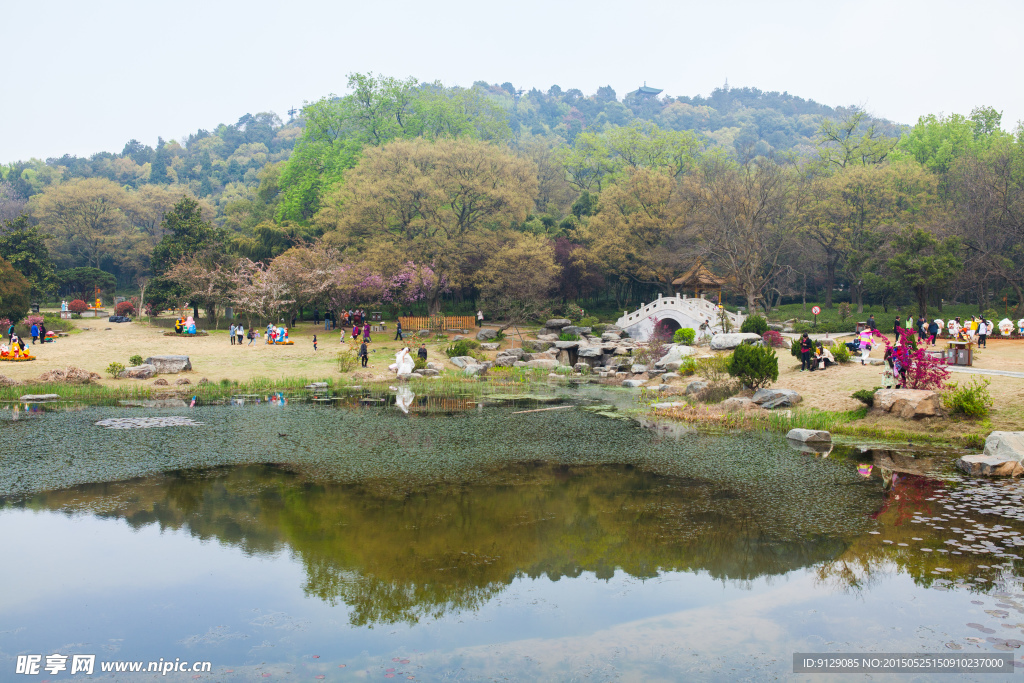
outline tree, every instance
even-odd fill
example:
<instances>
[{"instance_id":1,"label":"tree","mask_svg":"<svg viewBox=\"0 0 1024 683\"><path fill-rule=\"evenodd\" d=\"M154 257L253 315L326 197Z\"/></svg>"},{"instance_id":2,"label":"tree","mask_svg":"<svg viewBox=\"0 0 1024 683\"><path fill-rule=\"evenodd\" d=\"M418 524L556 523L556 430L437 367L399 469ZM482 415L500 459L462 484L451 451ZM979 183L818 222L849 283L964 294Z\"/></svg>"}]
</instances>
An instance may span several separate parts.
<instances>
[{"instance_id":1,"label":"tree","mask_svg":"<svg viewBox=\"0 0 1024 683\"><path fill-rule=\"evenodd\" d=\"M560 270L554 259L554 251L549 241L542 237L520 233L510 233L502 246L495 251L476 275L476 283L480 291L482 304L494 317L506 320L500 330L536 319L546 307Z\"/></svg>"},{"instance_id":2,"label":"tree","mask_svg":"<svg viewBox=\"0 0 1024 683\"><path fill-rule=\"evenodd\" d=\"M646 285L653 285L666 294L672 293L672 283L688 253L692 255L697 247L685 229L688 205L683 201L678 183L666 174L647 168L628 171L624 180L607 188L601 195L600 210L576 231L576 236L587 246L590 258L604 273Z\"/></svg>"},{"instance_id":3,"label":"tree","mask_svg":"<svg viewBox=\"0 0 1024 683\"><path fill-rule=\"evenodd\" d=\"M55 274L56 279L65 295L76 296L84 300L90 300L96 297L97 290L101 294L111 295L116 287L116 278L110 273L92 267L82 267L60 271Z\"/></svg>"},{"instance_id":4,"label":"tree","mask_svg":"<svg viewBox=\"0 0 1024 683\"><path fill-rule=\"evenodd\" d=\"M765 287L778 270L781 255L791 231L791 218L787 213L792 178L787 169L770 159L759 158L743 163L736 163L716 154L708 158L688 177L685 188L689 226L704 240L709 258L745 295L749 312L753 313L762 299Z\"/></svg>"},{"instance_id":5,"label":"tree","mask_svg":"<svg viewBox=\"0 0 1024 683\"><path fill-rule=\"evenodd\" d=\"M850 281L851 291L857 300L859 313L863 311L862 282L880 247L879 237L872 232L883 226L907 224L928 215L936 190L936 179L915 163L909 162L849 166L829 175L812 175L804 181L798 201L798 212L801 233L821 246L824 258L826 308L831 308L837 272L841 267Z\"/></svg>"},{"instance_id":6,"label":"tree","mask_svg":"<svg viewBox=\"0 0 1024 683\"><path fill-rule=\"evenodd\" d=\"M25 198L18 193L13 184L7 181L0 181L0 221L9 221L14 220L24 212L27 202Z\"/></svg>"},{"instance_id":7,"label":"tree","mask_svg":"<svg viewBox=\"0 0 1024 683\"><path fill-rule=\"evenodd\" d=\"M492 230L523 222L532 206L537 187L537 166L494 145L468 140L440 140L434 143L418 139L395 141L383 147L368 149L358 166L345 174L345 183L331 194L328 205L317 215L316 224L326 231L325 239L339 246L367 250L375 244L396 247L402 258L428 264L453 287L469 283L474 263L481 263L487 254ZM439 311L439 292L433 292L428 302L431 313Z\"/></svg>"},{"instance_id":8,"label":"tree","mask_svg":"<svg viewBox=\"0 0 1024 683\"><path fill-rule=\"evenodd\" d=\"M273 259L270 267L278 281L284 283L297 311L301 312L304 306L325 306L330 300L337 283L335 274L342 261L342 256L336 248L322 241L313 244L294 247Z\"/></svg>"},{"instance_id":9,"label":"tree","mask_svg":"<svg viewBox=\"0 0 1024 683\"><path fill-rule=\"evenodd\" d=\"M294 301L288 297L286 285L278 279L277 274L263 264L243 258L238 261L237 266L231 275L232 292L231 301L237 310L250 314L249 323L251 327L253 315L262 320L274 320L278 313Z\"/></svg>"},{"instance_id":10,"label":"tree","mask_svg":"<svg viewBox=\"0 0 1024 683\"><path fill-rule=\"evenodd\" d=\"M5 260L0 259L0 318L7 318L13 323L20 321L27 314L30 304L31 283L21 273Z\"/></svg>"},{"instance_id":11,"label":"tree","mask_svg":"<svg viewBox=\"0 0 1024 683\"><path fill-rule=\"evenodd\" d=\"M151 261L154 274L159 276L179 262L185 256L192 256L222 242L213 226L203 219L200 205L197 201L186 196L181 198L164 217L162 227L166 233L154 248Z\"/></svg>"},{"instance_id":12,"label":"tree","mask_svg":"<svg viewBox=\"0 0 1024 683\"><path fill-rule=\"evenodd\" d=\"M101 267L104 260L123 248L126 241L131 238L131 226L124 213L129 201L128 194L123 188L108 180L100 178L88 178L51 186L31 200L32 215L47 236L48 245L59 261L66 267L81 266Z\"/></svg>"},{"instance_id":13,"label":"tree","mask_svg":"<svg viewBox=\"0 0 1024 683\"><path fill-rule=\"evenodd\" d=\"M163 274L165 279L178 285L184 294L196 308L200 303L205 310L209 321L216 327L219 320L219 307L230 301L233 295L236 278L234 274L238 263L219 263L207 253L183 257L176 265Z\"/></svg>"},{"instance_id":14,"label":"tree","mask_svg":"<svg viewBox=\"0 0 1024 683\"><path fill-rule=\"evenodd\" d=\"M30 225L26 216L22 215L13 220L5 221L0 229L0 257L6 260L27 278L32 285L34 294L50 291L57 285L54 268L44 238L39 232L37 227Z\"/></svg>"},{"instance_id":15,"label":"tree","mask_svg":"<svg viewBox=\"0 0 1024 683\"><path fill-rule=\"evenodd\" d=\"M922 228L908 228L896 234L892 240L891 247L894 253L888 261L888 265L897 281L904 287L915 293L920 317L926 315L929 294L936 291L941 291L951 283L962 266L959 256L960 244L958 238L952 237L941 240Z\"/></svg>"},{"instance_id":16,"label":"tree","mask_svg":"<svg viewBox=\"0 0 1024 683\"><path fill-rule=\"evenodd\" d=\"M865 165L882 163L890 155L900 138L886 135L877 122L868 118L865 112L854 108L841 110L840 117L824 119L819 130L817 145L819 156L826 166L840 169L855 165Z\"/></svg>"}]
</instances>

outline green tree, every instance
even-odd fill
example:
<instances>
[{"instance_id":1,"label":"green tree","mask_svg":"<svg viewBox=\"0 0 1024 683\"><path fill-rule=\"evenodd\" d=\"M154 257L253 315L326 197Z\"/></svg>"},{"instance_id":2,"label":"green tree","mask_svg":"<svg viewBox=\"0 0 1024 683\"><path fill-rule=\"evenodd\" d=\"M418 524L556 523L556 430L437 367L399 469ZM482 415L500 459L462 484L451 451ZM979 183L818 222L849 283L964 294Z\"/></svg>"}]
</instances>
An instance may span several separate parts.
<instances>
[{"instance_id":1,"label":"green tree","mask_svg":"<svg viewBox=\"0 0 1024 683\"><path fill-rule=\"evenodd\" d=\"M855 109L849 109L840 111L840 117L823 119L819 130L817 144L819 156L827 167L840 169L855 165L865 165L882 163L889 155L898 142L898 138L886 135L877 122L868 118L865 112Z\"/></svg>"},{"instance_id":2,"label":"green tree","mask_svg":"<svg viewBox=\"0 0 1024 683\"><path fill-rule=\"evenodd\" d=\"M30 303L31 284L16 268L5 260L0 259L0 318L6 317L10 319L13 324L25 317L29 309Z\"/></svg>"},{"instance_id":3,"label":"green tree","mask_svg":"<svg viewBox=\"0 0 1024 683\"><path fill-rule=\"evenodd\" d=\"M891 244L893 254L888 261L888 266L897 282L915 293L919 315L926 315L929 295L934 292L944 290L955 278L962 265L960 257L961 244L958 238L952 237L940 240L928 231L916 227L903 230L893 237Z\"/></svg>"},{"instance_id":4,"label":"green tree","mask_svg":"<svg viewBox=\"0 0 1024 683\"><path fill-rule=\"evenodd\" d=\"M165 214L162 227L167 232L153 250L151 262L154 274L161 275L173 266L185 255L193 255L221 242L218 238L218 231L209 223L203 219L200 204L190 197L183 197L171 210Z\"/></svg>"},{"instance_id":5,"label":"green tree","mask_svg":"<svg viewBox=\"0 0 1024 683\"><path fill-rule=\"evenodd\" d=\"M6 260L27 278L32 285L34 294L51 291L57 283L55 272L44 237L40 234L38 228L29 224L27 217L23 215L13 220L5 222L0 230L0 257Z\"/></svg>"},{"instance_id":6,"label":"green tree","mask_svg":"<svg viewBox=\"0 0 1024 683\"><path fill-rule=\"evenodd\" d=\"M117 281L114 275L100 269L89 267L80 267L57 272L55 276L61 288L69 295L88 301L95 296L97 289L103 294L111 295L115 290Z\"/></svg>"}]
</instances>

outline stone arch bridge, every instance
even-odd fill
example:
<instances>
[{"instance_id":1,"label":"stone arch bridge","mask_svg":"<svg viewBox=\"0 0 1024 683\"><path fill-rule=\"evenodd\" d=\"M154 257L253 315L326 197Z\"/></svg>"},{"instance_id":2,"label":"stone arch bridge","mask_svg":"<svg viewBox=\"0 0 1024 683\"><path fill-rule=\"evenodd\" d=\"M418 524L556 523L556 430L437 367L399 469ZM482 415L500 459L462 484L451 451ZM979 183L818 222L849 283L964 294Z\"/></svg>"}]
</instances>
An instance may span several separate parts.
<instances>
[{"instance_id":1,"label":"stone arch bridge","mask_svg":"<svg viewBox=\"0 0 1024 683\"><path fill-rule=\"evenodd\" d=\"M687 327L697 330L704 321L708 321L712 328L721 331L720 312L717 304L702 297L693 299L677 293L675 297L660 297L650 303L641 305L636 311L626 312L616 321L616 325L628 332L631 338L643 341L649 340L657 325L662 325L670 331ZM745 315L725 312L733 331L737 331L745 318Z\"/></svg>"}]
</instances>

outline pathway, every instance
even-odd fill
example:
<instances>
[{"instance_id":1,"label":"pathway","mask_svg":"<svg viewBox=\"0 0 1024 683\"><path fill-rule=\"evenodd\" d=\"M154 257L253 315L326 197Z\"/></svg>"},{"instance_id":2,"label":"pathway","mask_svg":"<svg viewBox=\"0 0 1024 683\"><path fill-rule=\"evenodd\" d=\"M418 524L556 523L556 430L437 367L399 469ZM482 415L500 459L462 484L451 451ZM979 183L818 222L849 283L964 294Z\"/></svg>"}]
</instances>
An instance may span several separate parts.
<instances>
[{"instance_id":1,"label":"pathway","mask_svg":"<svg viewBox=\"0 0 1024 683\"><path fill-rule=\"evenodd\" d=\"M972 374L993 375L1024 379L1024 372L1018 372L999 370L978 368L966 366L946 366L946 369L952 372L958 372Z\"/></svg>"}]
</instances>

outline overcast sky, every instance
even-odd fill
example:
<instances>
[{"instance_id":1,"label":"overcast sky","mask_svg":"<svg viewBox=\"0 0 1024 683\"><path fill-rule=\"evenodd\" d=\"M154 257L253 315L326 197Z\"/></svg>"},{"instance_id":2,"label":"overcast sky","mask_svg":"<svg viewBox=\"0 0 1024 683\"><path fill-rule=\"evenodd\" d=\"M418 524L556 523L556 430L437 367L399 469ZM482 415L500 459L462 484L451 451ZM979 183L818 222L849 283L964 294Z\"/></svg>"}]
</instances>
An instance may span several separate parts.
<instances>
[{"instance_id":1,"label":"overcast sky","mask_svg":"<svg viewBox=\"0 0 1024 683\"><path fill-rule=\"evenodd\" d=\"M154 146L158 136L177 140L198 129L236 121L242 114L271 110L287 119L286 110L331 93L344 94L347 72L372 72L466 86L477 80L545 90L553 84L590 93L609 83L621 97L645 81L671 95L706 94L724 83L783 91L830 105L859 104L880 117L911 124L923 113L968 113L974 105L988 104L1003 112L1003 127L1011 131L1024 115L1024 92L1017 72L1024 63L1024 42L1018 38L1024 14L1022 0L862 0L843 2L660 0L609 1L524 0L498 3L476 0L352 1L95 0L91 2L0 0L0 37L5 63L0 112L0 162L102 151L119 152L131 137Z\"/></svg>"}]
</instances>

